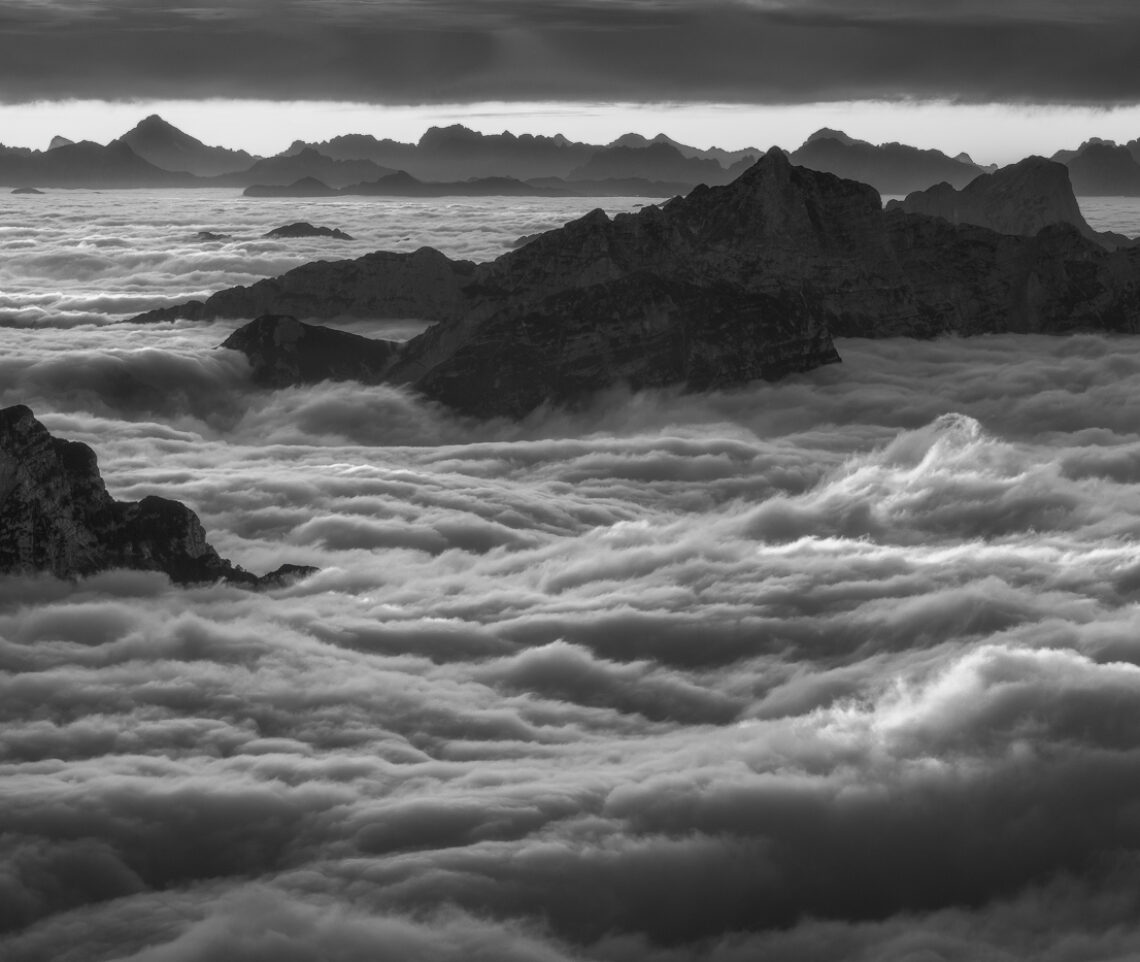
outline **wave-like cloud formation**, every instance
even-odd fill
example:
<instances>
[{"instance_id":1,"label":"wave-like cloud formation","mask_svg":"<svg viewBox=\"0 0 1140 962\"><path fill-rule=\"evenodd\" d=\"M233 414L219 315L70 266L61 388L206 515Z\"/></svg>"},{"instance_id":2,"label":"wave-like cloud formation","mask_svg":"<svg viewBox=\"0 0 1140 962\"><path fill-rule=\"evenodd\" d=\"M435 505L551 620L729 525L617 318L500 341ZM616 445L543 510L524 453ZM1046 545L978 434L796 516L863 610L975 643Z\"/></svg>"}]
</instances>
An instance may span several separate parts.
<instances>
[{"instance_id":1,"label":"wave-like cloud formation","mask_svg":"<svg viewBox=\"0 0 1140 962\"><path fill-rule=\"evenodd\" d=\"M110 572L72 585L41 577L0 580L0 956L15 960L523 959L628 962L776 959L1124 958L1140 951L1136 893L1140 782L1140 434L1132 406L1140 391L1140 343L1107 336L839 343L845 363L776 383L705 395L612 392L579 411L539 410L521 423L463 421L402 392L347 383L261 393L231 352L216 351L221 325L13 329L0 369L0 404L28 402L56 434L95 445L111 494L125 500L157 492L192 505L221 553L256 571L293 559L322 567L314 578L263 596L222 586L176 590L154 573Z\"/></svg>"}]
</instances>

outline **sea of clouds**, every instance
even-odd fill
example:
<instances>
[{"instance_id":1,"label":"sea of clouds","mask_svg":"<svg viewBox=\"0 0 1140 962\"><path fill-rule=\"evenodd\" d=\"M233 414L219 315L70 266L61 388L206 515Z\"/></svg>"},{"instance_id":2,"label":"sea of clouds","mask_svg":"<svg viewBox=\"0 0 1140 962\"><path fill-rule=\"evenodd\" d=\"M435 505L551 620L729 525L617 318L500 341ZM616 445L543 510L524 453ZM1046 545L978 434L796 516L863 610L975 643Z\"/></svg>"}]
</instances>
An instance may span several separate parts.
<instances>
[{"instance_id":1,"label":"sea of clouds","mask_svg":"<svg viewBox=\"0 0 1140 962\"><path fill-rule=\"evenodd\" d=\"M30 312L18 286L0 356L0 406L26 402L56 435L92 444L112 495L127 501L158 493L194 507L220 553L259 573L287 561L320 566L315 577L262 595L220 585L176 590L162 575L115 571L72 584L45 577L0 578L0 957L18 962L316 962L320 960L603 960L622 962L1134 958L1140 941L1140 339L1100 335L838 342L845 363L781 381L708 394L610 391L577 411L539 410L521 422L464 420L399 390L344 383L269 392L253 387L241 355L215 348L237 322L133 326L117 322L121 300L94 322L77 319L99 292L145 286L165 215L156 209L152 226L131 222L116 234L131 242L95 282L69 276L38 294L89 300L75 315ZM370 218L480 260L567 211L559 203L463 204L462 223L481 234L368 205L307 218L368 236ZM153 290L173 301L194 292L196 282L166 263ZM257 230L225 207L175 228ZM125 195L109 193L83 216L110 219Z\"/></svg>"}]
</instances>

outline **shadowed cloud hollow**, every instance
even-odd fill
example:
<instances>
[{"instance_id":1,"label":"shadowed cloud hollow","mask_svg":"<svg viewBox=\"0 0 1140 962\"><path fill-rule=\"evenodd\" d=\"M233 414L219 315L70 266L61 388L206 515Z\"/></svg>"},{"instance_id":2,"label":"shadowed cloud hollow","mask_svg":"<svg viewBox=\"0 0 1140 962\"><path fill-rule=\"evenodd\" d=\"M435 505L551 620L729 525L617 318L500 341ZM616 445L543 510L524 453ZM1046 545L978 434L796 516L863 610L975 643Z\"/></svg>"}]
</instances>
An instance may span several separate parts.
<instances>
[{"instance_id":1,"label":"shadowed cloud hollow","mask_svg":"<svg viewBox=\"0 0 1140 962\"><path fill-rule=\"evenodd\" d=\"M1001 5L812 0L617 1L545 0L523 4L498 0L406 2L402 0L273 0L194 0L174 7L124 0L45 1L7 5L0 35L0 79L7 99L137 96L142 87L153 97L313 98L400 103L527 99L587 99L784 102L902 97L1053 102L1130 102L1140 96L1140 77L1132 67L1140 26L1140 13L1127 0L1033 0Z\"/></svg>"}]
</instances>

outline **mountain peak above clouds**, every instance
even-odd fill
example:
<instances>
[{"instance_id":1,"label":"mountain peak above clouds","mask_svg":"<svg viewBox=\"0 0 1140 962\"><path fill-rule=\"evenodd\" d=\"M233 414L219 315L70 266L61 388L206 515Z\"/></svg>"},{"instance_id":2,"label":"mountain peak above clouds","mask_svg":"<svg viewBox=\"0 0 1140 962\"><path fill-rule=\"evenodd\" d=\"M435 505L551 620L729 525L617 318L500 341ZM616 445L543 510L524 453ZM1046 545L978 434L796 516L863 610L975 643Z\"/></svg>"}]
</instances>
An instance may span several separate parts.
<instances>
[{"instance_id":1,"label":"mountain peak above clouds","mask_svg":"<svg viewBox=\"0 0 1140 962\"><path fill-rule=\"evenodd\" d=\"M118 502L110 496L99 471L96 454L87 444L55 438L24 404L0 409L0 574L26 574L45 571L62 578L74 578L117 568L164 572L178 585L222 581L249 588L278 587L286 578L314 573L315 569L291 565L260 578L220 557L208 542L198 516L180 502L150 495L137 502Z\"/></svg>"},{"instance_id":2,"label":"mountain peak above clouds","mask_svg":"<svg viewBox=\"0 0 1140 962\"><path fill-rule=\"evenodd\" d=\"M186 172L199 176L212 176L245 170L257 159L246 151L206 145L156 114L150 114L117 139L130 146L140 157L165 170Z\"/></svg>"}]
</instances>

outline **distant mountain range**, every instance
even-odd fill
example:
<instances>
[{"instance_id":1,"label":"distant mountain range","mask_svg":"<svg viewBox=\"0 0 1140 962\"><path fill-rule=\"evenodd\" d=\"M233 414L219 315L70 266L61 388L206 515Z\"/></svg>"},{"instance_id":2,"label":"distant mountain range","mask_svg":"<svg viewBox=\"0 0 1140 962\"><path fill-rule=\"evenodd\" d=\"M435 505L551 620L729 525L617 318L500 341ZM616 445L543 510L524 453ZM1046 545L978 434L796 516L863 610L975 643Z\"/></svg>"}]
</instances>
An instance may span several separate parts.
<instances>
[{"instance_id":1,"label":"distant mountain range","mask_svg":"<svg viewBox=\"0 0 1140 962\"><path fill-rule=\"evenodd\" d=\"M279 155L267 158L204 143L153 114L107 145L55 136L46 151L0 145L0 185L19 187L247 187L251 196L321 196L340 192L376 196L497 195L666 197L685 192L698 184L717 186L732 182L764 152L758 149L695 148L661 134L650 139L631 132L604 146L573 141L561 136L483 134L459 125L429 128L416 144L352 133L315 144L297 140ZM957 190L994 168L976 164L965 152L955 156L898 143L874 144L825 127L787 154L795 164L869 184L885 195L903 195L944 183ZM1140 195L1140 138L1123 145L1094 138L1072 150L1058 151L1051 159L1067 165L1077 195Z\"/></svg>"}]
</instances>

